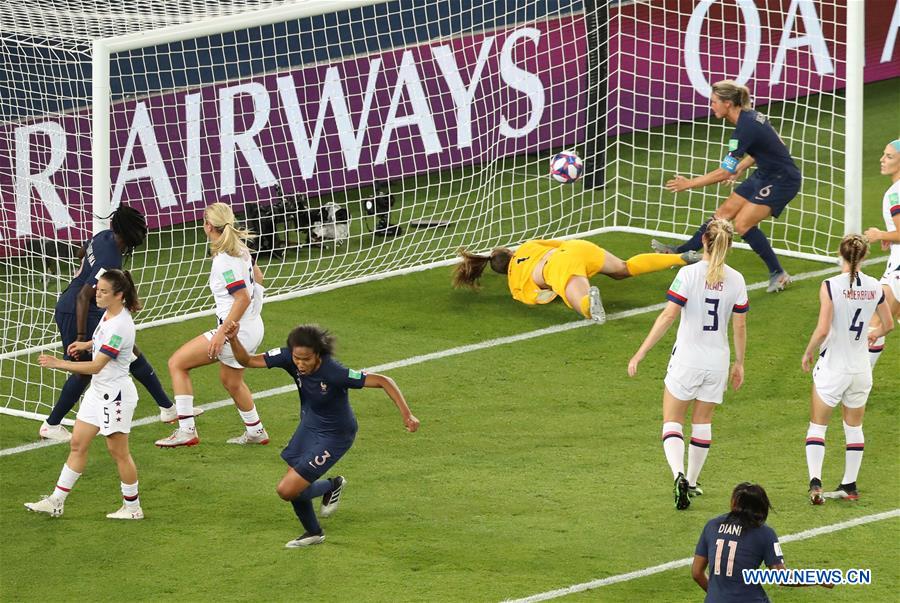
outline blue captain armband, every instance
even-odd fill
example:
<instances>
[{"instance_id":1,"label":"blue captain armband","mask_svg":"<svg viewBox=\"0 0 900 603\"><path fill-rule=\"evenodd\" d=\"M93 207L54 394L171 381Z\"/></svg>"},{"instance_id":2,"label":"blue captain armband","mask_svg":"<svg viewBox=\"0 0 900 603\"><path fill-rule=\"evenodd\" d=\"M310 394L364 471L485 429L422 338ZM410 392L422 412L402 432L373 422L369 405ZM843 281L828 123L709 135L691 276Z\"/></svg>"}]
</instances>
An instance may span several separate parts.
<instances>
[{"instance_id":1,"label":"blue captain armband","mask_svg":"<svg viewBox=\"0 0 900 603\"><path fill-rule=\"evenodd\" d=\"M735 157L729 153L723 160L720 167L725 170L732 174L736 174L739 160Z\"/></svg>"}]
</instances>

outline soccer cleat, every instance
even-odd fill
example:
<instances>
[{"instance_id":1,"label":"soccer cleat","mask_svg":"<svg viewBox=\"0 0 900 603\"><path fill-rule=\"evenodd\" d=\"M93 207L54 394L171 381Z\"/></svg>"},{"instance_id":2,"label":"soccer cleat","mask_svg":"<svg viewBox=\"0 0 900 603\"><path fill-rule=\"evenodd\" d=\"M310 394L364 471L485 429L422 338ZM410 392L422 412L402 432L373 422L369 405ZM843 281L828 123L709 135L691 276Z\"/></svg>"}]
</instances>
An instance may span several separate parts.
<instances>
[{"instance_id":1,"label":"soccer cleat","mask_svg":"<svg viewBox=\"0 0 900 603\"><path fill-rule=\"evenodd\" d=\"M667 254L676 254L678 253L676 245L666 244L659 241L655 239L651 239L651 247L656 253Z\"/></svg>"},{"instance_id":2,"label":"soccer cleat","mask_svg":"<svg viewBox=\"0 0 900 603\"><path fill-rule=\"evenodd\" d=\"M62 425L51 425L44 421L39 429L39 436L44 439L62 442L67 442L71 440L71 433Z\"/></svg>"},{"instance_id":3,"label":"soccer cleat","mask_svg":"<svg viewBox=\"0 0 900 603\"><path fill-rule=\"evenodd\" d=\"M589 307L590 319L600 324L606 323L606 314L603 306L598 287L592 285L589 290Z\"/></svg>"},{"instance_id":4,"label":"soccer cleat","mask_svg":"<svg viewBox=\"0 0 900 603\"><path fill-rule=\"evenodd\" d=\"M135 520L139 520L145 518L142 510L139 506L130 509L128 506L123 504L121 508L114 512L106 515L107 518L112 519Z\"/></svg>"},{"instance_id":5,"label":"soccer cleat","mask_svg":"<svg viewBox=\"0 0 900 603\"><path fill-rule=\"evenodd\" d=\"M687 251L680 254L681 259L687 264L690 265L698 262L703 259L703 254L698 251Z\"/></svg>"},{"instance_id":6,"label":"soccer cleat","mask_svg":"<svg viewBox=\"0 0 900 603\"><path fill-rule=\"evenodd\" d=\"M160 408L160 422L171 424L176 422L178 418L176 406L174 404L168 408ZM198 406L193 409L193 417L195 418L203 414L204 410Z\"/></svg>"},{"instance_id":7,"label":"soccer cleat","mask_svg":"<svg viewBox=\"0 0 900 603\"><path fill-rule=\"evenodd\" d=\"M303 534L285 544L285 548L296 548L314 545L322 543L325 539L324 531L317 534L312 534L308 532L304 532Z\"/></svg>"},{"instance_id":8,"label":"soccer cleat","mask_svg":"<svg viewBox=\"0 0 900 603\"><path fill-rule=\"evenodd\" d=\"M688 494L689 498L693 498L698 496L702 496L704 493L699 483L694 486L688 486Z\"/></svg>"},{"instance_id":9,"label":"soccer cleat","mask_svg":"<svg viewBox=\"0 0 900 603\"><path fill-rule=\"evenodd\" d=\"M675 503L675 508L678 510L685 510L690 506L689 485L683 473L679 473L675 479L673 491Z\"/></svg>"},{"instance_id":10,"label":"soccer cleat","mask_svg":"<svg viewBox=\"0 0 900 603\"><path fill-rule=\"evenodd\" d=\"M169 437L155 441L155 445L161 448L171 448L183 446L188 447L198 445L200 442L198 435L196 431L187 431L179 428L174 431Z\"/></svg>"},{"instance_id":11,"label":"soccer cleat","mask_svg":"<svg viewBox=\"0 0 900 603\"><path fill-rule=\"evenodd\" d=\"M829 499L842 499L854 501L859 499L859 494L856 487L856 483L855 482L851 484L840 484L834 491L824 492L822 496Z\"/></svg>"},{"instance_id":12,"label":"soccer cleat","mask_svg":"<svg viewBox=\"0 0 900 603\"><path fill-rule=\"evenodd\" d=\"M777 292L784 290L786 286L792 282L789 274L785 271L781 271L770 275L769 283L766 290L768 293Z\"/></svg>"},{"instance_id":13,"label":"soccer cleat","mask_svg":"<svg viewBox=\"0 0 900 603\"><path fill-rule=\"evenodd\" d=\"M810 479L808 494L811 504L816 506L825 504L825 501L821 485L821 481L816 478Z\"/></svg>"},{"instance_id":14,"label":"soccer cleat","mask_svg":"<svg viewBox=\"0 0 900 603\"><path fill-rule=\"evenodd\" d=\"M343 488L347 485L347 480L342 476L337 476L332 481L332 490L326 493L322 497L322 501L320 511L321 516L324 518L330 517L337 510L340 503Z\"/></svg>"},{"instance_id":15,"label":"soccer cleat","mask_svg":"<svg viewBox=\"0 0 900 603\"><path fill-rule=\"evenodd\" d=\"M241 445L252 444L267 445L269 442L269 437L266 431L264 429L261 433L254 435L249 434L246 430L241 435L227 440L227 444L234 444Z\"/></svg>"},{"instance_id":16,"label":"soccer cleat","mask_svg":"<svg viewBox=\"0 0 900 603\"><path fill-rule=\"evenodd\" d=\"M64 511L64 503L56 503L55 500L50 497L44 496L39 501L31 503L24 503L24 506L31 511L41 513L45 513L53 517L58 517L62 515Z\"/></svg>"}]
</instances>

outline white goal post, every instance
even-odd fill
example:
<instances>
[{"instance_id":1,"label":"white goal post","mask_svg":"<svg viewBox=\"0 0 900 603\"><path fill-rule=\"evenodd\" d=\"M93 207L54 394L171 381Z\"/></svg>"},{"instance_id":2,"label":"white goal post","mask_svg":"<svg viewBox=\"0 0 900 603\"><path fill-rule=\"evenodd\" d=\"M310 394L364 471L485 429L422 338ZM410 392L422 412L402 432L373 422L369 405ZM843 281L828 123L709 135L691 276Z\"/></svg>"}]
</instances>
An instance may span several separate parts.
<instances>
[{"instance_id":1,"label":"white goal post","mask_svg":"<svg viewBox=\"0 0 900 603\"><path fill-rule=\"evenodd\" d=\"M106 228L109 212L123 202L144 211L152 231L147 242L129 261L146 308L136 316L140 329L213 314L207 286L207 247L198 223L207 204L229 202L243 223L260 233L257 258L266 275L269 301L453 263L459 246L482 250L536 238L589 236L614 230L686 239L728 193L724 186L672 195L661 186L674 173L701 174L718 165L730 127L710 119L707 84L728 77L748 84L759 109L768 114L804 172L803 190L779 219L762 224L778 254L829 261L841 235L861 227L862 88L865 36L862 0L546 0L454 2L447 0L334 1L202 0L80 2L61 0L36 6L0 0L7 21L0 35L0 135L2 338L0 342L0 413L43 418L54 402L64 375L35 366L34 353L59 346L53 307L78 263L73 252L92 234ZM547 174L550 156L571 147L585 159L585 177L571 185L557 184ZM145 350L156 366L166 361Z\"/></svg>"}]
</instances>

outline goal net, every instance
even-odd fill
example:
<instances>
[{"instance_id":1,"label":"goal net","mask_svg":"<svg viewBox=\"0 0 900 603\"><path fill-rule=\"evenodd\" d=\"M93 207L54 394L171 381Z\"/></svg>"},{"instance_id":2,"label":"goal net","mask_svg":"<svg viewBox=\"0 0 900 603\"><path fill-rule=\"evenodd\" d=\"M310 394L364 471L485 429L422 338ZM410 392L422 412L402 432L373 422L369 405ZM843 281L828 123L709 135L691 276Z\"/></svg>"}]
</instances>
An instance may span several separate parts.
<instances>
[{"instance_id":1,"label":"goal net","mask_svg":"<svg viewBox=\"0 0 900 603\"><path fill-rule=\"evenodd\" d=\"M779 252L825 260L848 225L844 201L859 191L848 189L845 150L858 133L845 128L848 16L845 0L657 0L645 2L530 0L519 2L411 2L201 0L17 3L3 0L4 27L0 31L0 286L3 292L0 361L0 412L42 417L52 406L64 375L37 367L34 353L59 346L53 307L78 264L77 251L120 203L137 208L147 215L151 236L128 262L146 307L136 318L142 327L213 314L207 283L210 260L200 221L206 204L228 202L244 224L259 234L255 246L271 300L453 262L458 247L481 250L531 239L595 234L614 229L684 238L709 216L728 192L726 185L672 195L661 185L675 173L698 175L717 166L731 127L709 117L709 83L729 77L749 85L757 107L768 114L805 174L802 191L778 220L762 226ZM564 149L574 149L586 160L584 178L564 186L548 177L549 159Z\"/></svg>"}]
</instances>

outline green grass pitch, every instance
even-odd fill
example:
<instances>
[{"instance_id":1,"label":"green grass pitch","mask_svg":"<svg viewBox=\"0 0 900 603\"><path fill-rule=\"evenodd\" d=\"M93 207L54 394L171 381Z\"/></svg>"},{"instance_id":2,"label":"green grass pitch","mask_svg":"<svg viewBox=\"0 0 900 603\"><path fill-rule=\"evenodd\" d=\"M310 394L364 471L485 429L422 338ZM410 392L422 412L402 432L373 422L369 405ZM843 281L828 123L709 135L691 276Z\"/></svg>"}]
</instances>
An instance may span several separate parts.
<instances>
[{"instance_id":1,"label":"green grass pitch","mask_svg":"<svg viewBox=\"0 0 900 603\"><path fill-rule=\"evenodd\" d=\"M713 448L700 479L707 493L683 513L672 508L670 476L660 445L662 379L675 329L652 351L632 380L625 367L655 318L654 311L389 370L423 424L419 434L407 434L392 403L377 389L350 393L361 428L355 445L335 469L350 480L340 511L324 522L326 544L306 550L286 550L282 545L302 531L288 504L273 491L286 466L277 454L297 426L298 402L295 392L258 399L259 412L273 440L269 446L245 449L224 444L243 428L233 407L211 410L198 421L202 444L193 449L157 450L152 443L171 429L158 423L134 428L130 444L139 472L145 521L113 522L103 516L120 505L118 477L102 442L95 441L87 468L58 520L29 513L21 505L51 491L66 455L65 446L53 446L0 457L0 600L159 601L317 600L350 601L496 601L527 596L689 557L706 520L726 511L731 488L743 479L764 484L776 509L768 522L781 536L900 508L900 335L892 335L876 371L865 422L866 451L860 476L860 501L813 507L807 503L804 447L811 378L800 370L800 357L817 318L817 279L812 277L775 296L752 290L745 387L727 395L713 422ZM540 309L513 303L500 276L486 274L480 293L450 290L448 267L266 305L264 349L281 345L288 330L299 322L318 322L338 335L338 357L352 368L363 368L577 321L577 316L558 302ZM824 589L767 588L776 601L894 601L900 589L900 520L895 518L783 545L788 567L872 568L873 585ZM885 136L895 136L900 79L867 88L864 225L881 225L880 200L888 181L876 171ZM565 597L572 601L699 601L702 595L685 567ZM660 303L673 274L664 272L620 282L597 277L609 314ZM184 341L209 327L209 318L140 331L137 339L169 388L166 359ZM841 479L844 440L839 417L834 416L828 431L824 481L829 488ZM0 415L0 449L35 441L37 423ZM197 405L225 399L214 366L193 372ZM647 237L611 233L595 240L621 257L647 250ZM734 251L730 261L752 284L766 279L764 267L752 252ZM290 384L283 372L258 370L246 375L256 392ZM824 265L790 258L784 264L792 274L822 269ZM141 388L140 417L157 413ZM880 260L866 271L877 276L884 267Z\"/></svg>"}]
</instances>

